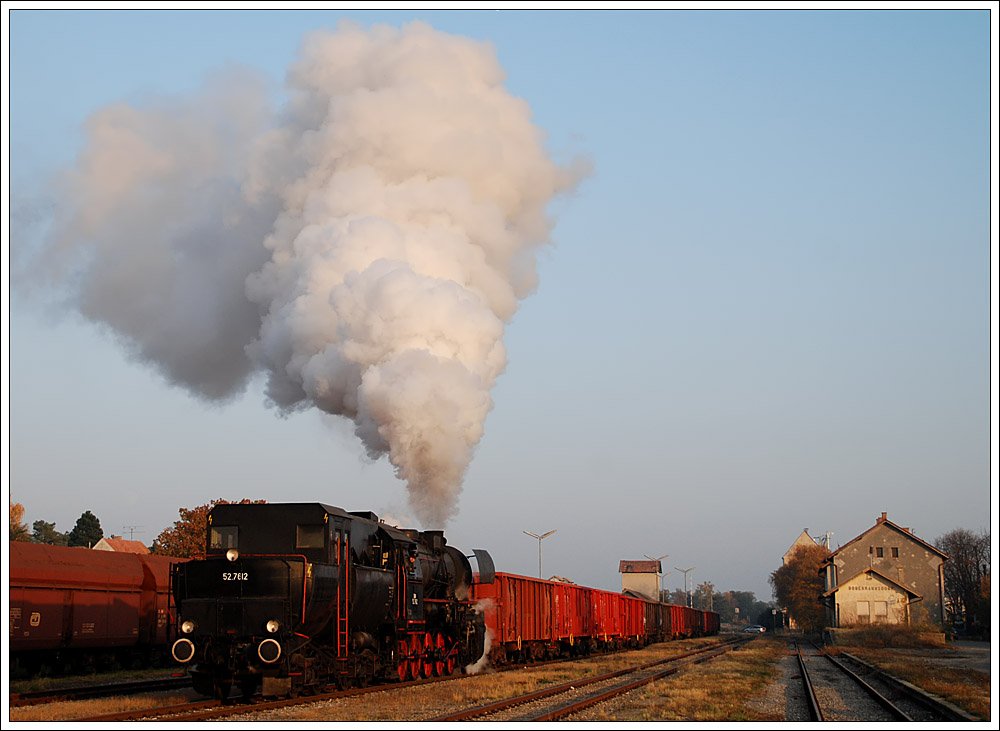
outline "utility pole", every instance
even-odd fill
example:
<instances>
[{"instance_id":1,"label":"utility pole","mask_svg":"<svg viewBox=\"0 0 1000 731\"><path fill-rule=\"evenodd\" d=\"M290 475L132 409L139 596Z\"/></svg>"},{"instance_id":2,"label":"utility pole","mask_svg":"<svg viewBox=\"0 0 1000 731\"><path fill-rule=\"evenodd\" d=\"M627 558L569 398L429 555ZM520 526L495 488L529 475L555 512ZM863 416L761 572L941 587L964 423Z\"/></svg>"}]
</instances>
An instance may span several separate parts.
<instances>
[{"instance_id":1,"label":"utility pole","mask_svg":"<svg viewBox=\"0 0 1000 731\"><path fill-rule=\"evenodd\" d=\"M685 569L681 569L679 566L674 568L684 574L684 579L685 591L687 599L687 606L691 608L691 598L690 591L688 587L688 573L694 570L697 567L692 567Z\"/></svg>"},{"instance_id":2,"label":"utility pole","mask_svg":"<svg viewBox=\"0 0 1000 731\"><path fill-rule=\"evenodd\" d=\"M527 531L521 531L524 533L538 540L538 550L539 572L539 578L542 579L542 557L541 544L542 540L550 536L556 532L556 528L540 535Z\"/></svg>"}]
</instances>

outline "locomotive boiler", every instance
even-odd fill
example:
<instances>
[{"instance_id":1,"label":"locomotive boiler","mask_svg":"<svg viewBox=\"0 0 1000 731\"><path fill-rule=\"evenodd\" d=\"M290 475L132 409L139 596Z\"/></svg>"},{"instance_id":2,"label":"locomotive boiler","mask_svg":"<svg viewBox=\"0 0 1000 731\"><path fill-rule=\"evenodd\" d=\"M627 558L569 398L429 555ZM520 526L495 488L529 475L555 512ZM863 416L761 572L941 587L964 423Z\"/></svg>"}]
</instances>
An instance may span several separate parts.
<instances>
[{"instance_id":1,"label":"locomotive boiler","mask_svg":"<svg viewBox=\"0 0 1000 731\"><path fill-rule=\"evenodd\" d=\"M495 571L488 552L474 550L479 572L474 575L468 556L447 543L442 531L401 530L380 521L372 512L351 512L319 503L216 505L209 514L205 558L175 565L170 579L178 633L170 651L176 661L188 667L197 692L225 699L235 686L248 698L260 689L265 696L292 695L330 684L363 686L374 680L407 679L450 674L483 655L485 639L483 615L476 612L470 592L474 580L489 584Z\"/></svg>"}]
</instances>

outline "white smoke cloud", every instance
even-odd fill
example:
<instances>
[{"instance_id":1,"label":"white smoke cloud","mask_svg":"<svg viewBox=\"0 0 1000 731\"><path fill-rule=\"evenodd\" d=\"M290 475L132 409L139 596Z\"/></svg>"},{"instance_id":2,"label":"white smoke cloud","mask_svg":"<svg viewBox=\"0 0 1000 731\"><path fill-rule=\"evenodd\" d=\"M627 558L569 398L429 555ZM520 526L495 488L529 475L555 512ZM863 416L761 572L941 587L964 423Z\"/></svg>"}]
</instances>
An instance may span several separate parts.
<instances>
[{"instance_id":1,"label":"white smoke cloud","mask_svg":"<svg viewBox=\"0 0 1000 731\"><path fill-rule=\"evenodd\" d=\"M61 212L45 253L49 271L74 273L81 313L112 328L134 356L155 366L169 380L209 399L226 399L243 390L253 371L266 372L268 400L281 412L313 407L350 418L370 458L387 457L407 486L411 507L427 527L440 527L455 514L462 481L492 405L490 390L507 363L502 336L520 301L537 286L535 256L552 229L545 207L578 180L580 172L551 162L526 104L503 89L503 73L490 46L415 23L400 29L383 26L366 29L350 24L310 35L288 76L290 102L276 115L267 110L263 86L245 79L212 88L195 100L140 109L120 104L97 112L88 123L88 146L61 184Z\"/></svg>"},{"instance_id":2,"label":"white smoke cloud","mask_svg":"<svg viewBox=\"0 0 1000 731\"><path fill-rule=\"evenodd\" d=\"M482 655L476 661L465 666L465 673L469 675L477 674L491 668L489 657L493 639L493 631L489 626L485 626L484 649ZM478 600L474 607L476 614L483 615L495 607L495 601L491 598Z\"/></svg>"}]
</instances>

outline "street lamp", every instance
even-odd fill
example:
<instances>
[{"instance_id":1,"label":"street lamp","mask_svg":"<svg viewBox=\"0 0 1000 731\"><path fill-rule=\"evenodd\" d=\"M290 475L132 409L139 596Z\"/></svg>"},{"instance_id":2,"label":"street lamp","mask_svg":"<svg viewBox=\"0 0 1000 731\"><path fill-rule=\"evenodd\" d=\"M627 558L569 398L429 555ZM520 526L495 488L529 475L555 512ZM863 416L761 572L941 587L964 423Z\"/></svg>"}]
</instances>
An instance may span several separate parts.
<instances>
[{"instance_id":1,"label":"street lamp","mask_svg":"<svg viewBox=\"0 0 1000 731\"><path fill-rule=\"evenodd\" d=\"M685 584L685 591L687 598L687 606L691 608L691 599L690 592L688 588L688 573L694 570L695 567L691 567L686 569L682 569L678 567L675 567L676 570L680 571L684 574Z\"/></svg>"},{"instance_id":2,"label":"street lamp","mask_svg":"<svg viewBox=\"0 0 1000 731\"><path fill-rule=\"evenodd\" d=\"M527 531L521 531L524 533L538 540L539 572L539 578L542 579L542 559L541 544L542 540L548 537L556 532L556 528L540 535Z\"/></svg>"}]
</instances>

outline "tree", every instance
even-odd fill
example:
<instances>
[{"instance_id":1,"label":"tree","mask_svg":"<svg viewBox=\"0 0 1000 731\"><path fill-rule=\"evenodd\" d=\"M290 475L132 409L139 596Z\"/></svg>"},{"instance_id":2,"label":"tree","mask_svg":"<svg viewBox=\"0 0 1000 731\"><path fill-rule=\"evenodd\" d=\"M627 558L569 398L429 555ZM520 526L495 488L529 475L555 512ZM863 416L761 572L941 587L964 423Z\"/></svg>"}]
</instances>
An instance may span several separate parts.
<instances>
[{"instance_id":1,"label":"tree","mask_svg":"<svg viewBox=\"0 0 1000 731\"><path fill-rule=\"evenodd\" d=\"M754 592L748 591L728 591L720 593L716 593L713 598L713 608L715 612L719 613L721 622L739 624L751 623L753 619L766 605L756 599Z\"/></svg>"},{"instance_id":2,"label":"tree","mask_svg":"<svg viewBox=\"0 0 1000 731\"><path fill-rule=\"evenodd\" d=\"M829 550L821 545L802 546L797 549L787 563L772 573L770 579L779 606L787 609L789 614L805 632L821 630L825 623L825 611L820 599L824 589L823 579L820 574L820 567L831 554Z\"/></svg>"},{"instance_id":3,"label":"tree","mask_svg":"<svg viewBox=\"0 0 1000 731\"><path fill-rule=\"evenodd\" d=\"M78 519L74 527L69 533L67 544L72 547L76 546L91 547L99 541L104 535L99 520L91 511L87 510Z\"/></svg>"},{"instance_id":4,"label":"tree","mask_svg":"<svg viewBox=\"0 0 1000 731\"><path fill-rule=\"evenodd\" d=\"M9 509L10 531L9 536L11 541L30 541L30 536L27 526L23 523L24 507L21 503L9 503Z\"/></svg>"},{"instance_id":5,"label":"tree","mask_svg":"<svg viewBox=\"0 0 1000 731\"><path fill-rule=\"evenodd\" d=\"M698 585L694 593L692 602L694 607L703 610L713 610L714 585L710 582L705 581Z\"/></svg>"},{"instance_id":6,"label":"tree","mask_svg":"<svg viewBox=\"0 0 1000 731\"><path fill-rule=\"evenodd\" d=\"M682 606L687 606L688 602L687 593L681 589L677 589L669 592L664 591L666 594L664 601L671 604Z\"/></svg>"},{"instance_id":7,"label":"tree","mask_svg":"<svg viewBox=\"0 0 1000 731\"><path fill-rule=\"evenodd\" d=\"M963 620L967 630L978 630L989 619L988 590L983 589L988 586L988 575L990 560L990 534L984 531L976 534L966 529L956 529L937 539L936 546L948 555L949 559L944 564L945 594L953 609L955 616ZM984 603L984 592L988 597Z\"/></svg>"},{"instance_id":8,"label":"tree","mask_svg":"<svg viewBox=\"0 0 1000 731\"><path fill-rule=\"evenodd\" d=\"M34 542L45 544L63 546L67 545L68 541L68 535L60 532L55 529L55 523L38 520L33 523L33 530L31 538Z\"/></svg>"},{"instance_id":9,"label":"tree","mask_svg":"<svg viewBox=\"0 0 1000 731\"><path fill-rule=\"evenodd\" d=\"M206 544L207 522L208 513L215 505L232 503L221 498L194 508L179 508L180 520L176 521L171 528L164 529L152 543L151 553L180 557L191 557L204 552ZM266 500L241 499L237 504L255 504L266 503Z\"/></svg>"}]
</instances>

